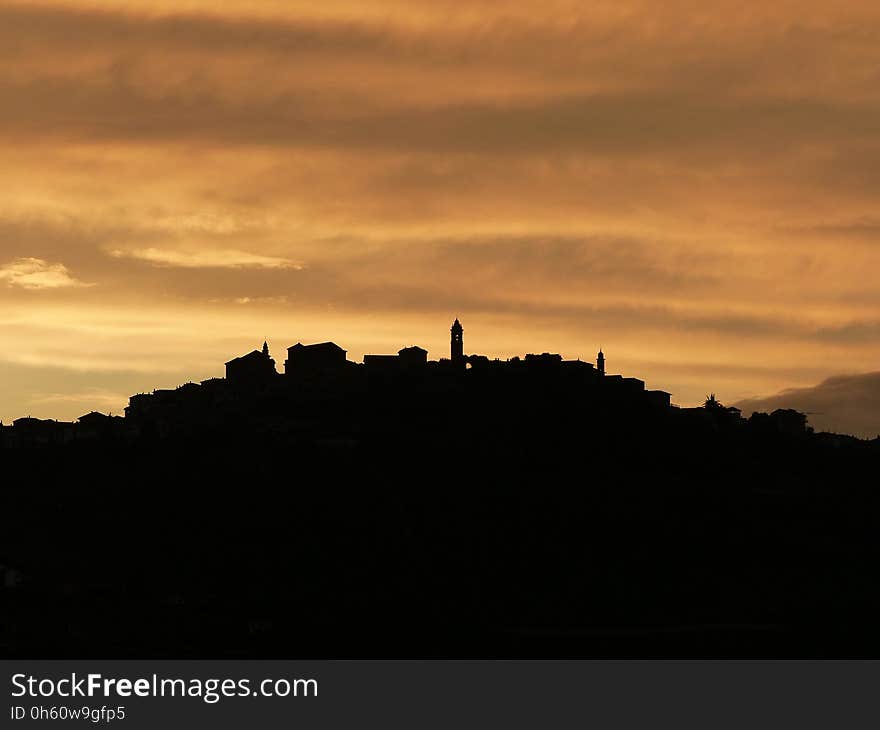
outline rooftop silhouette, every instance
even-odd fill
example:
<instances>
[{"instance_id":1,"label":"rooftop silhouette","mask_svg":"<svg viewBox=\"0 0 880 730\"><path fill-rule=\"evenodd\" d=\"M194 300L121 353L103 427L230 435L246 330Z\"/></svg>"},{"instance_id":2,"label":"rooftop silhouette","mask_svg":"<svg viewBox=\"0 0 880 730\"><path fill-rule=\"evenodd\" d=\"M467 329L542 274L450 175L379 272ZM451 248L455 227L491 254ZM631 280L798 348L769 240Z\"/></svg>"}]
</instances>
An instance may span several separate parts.
<instances>
[{"instance_id":1,"label":"rooftop silhouette","mask_svg":"<svg viewBox=\"0 0 880 730\"><path fill-rule=\"evenodd\" d=\"M1 431L0 445L62 441L101 436L111 430L134 438L145 428L169 433L194 427L218 416L228 421L275 397L280 404L297 396L313 398L358 390L384 391L387 396L395 387L406 387L427 402L452 388L463 387L466 380L474 382L474 390L497 394L508 388L512 394L543 383L581 394L588 393L598 402L616 402L630 406L635 402L655 408L671 408L670 394L661 390L646 390L643 379L606 374L605 354L599 350L595 365L581 360L564 360L560 355L547 352L502 360L465 352L463 326L457 317L451 326L449 357L429 361L427 350L413 344L393 354L366 354L361 364L347 360L347 351L332 341L309 344L299 342L288 348L282 375L278 372L267 341L259 348L225 362L225 377L186 383L177 388L132 395L123 419L91 413L72 424L50 420L20 419ZM280 414L276 410L270 417L278 420Z\"/></svg>"}]
</instances>

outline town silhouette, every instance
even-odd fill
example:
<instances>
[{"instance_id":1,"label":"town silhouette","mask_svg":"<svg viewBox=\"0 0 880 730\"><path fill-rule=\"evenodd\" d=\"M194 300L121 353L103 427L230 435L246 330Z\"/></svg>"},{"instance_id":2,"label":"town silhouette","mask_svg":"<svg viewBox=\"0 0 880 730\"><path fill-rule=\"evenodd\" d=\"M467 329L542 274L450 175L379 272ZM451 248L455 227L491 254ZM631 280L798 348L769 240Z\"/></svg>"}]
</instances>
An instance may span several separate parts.
<instances>
[{"instance_id":1,"label":"town silhouette","mask_svg":"<svg viewBox=\"0 0 880 730\"><path fill-rule=\"evenodd\" d=\"M589 362L544 352L503 360L467 353L462 323L454 319L448 357L429 361L427 349L408 344L395 354L370 354L355 364L337 343L293 344L279 368L267 344L226 363L226 376L131 396L123 417L92 412L71 423L23 417L0 429L5 525L0 544L0 587L4 600L0 650L13 657L301 657L874 656L880 649L880 576L875 526L880 508L875 482L880 442L812 431L806 414L784 409L746 415L708 395L702 407L682 408L641 380L607 372L604 351Z\"/></svg>"}]
</instances>

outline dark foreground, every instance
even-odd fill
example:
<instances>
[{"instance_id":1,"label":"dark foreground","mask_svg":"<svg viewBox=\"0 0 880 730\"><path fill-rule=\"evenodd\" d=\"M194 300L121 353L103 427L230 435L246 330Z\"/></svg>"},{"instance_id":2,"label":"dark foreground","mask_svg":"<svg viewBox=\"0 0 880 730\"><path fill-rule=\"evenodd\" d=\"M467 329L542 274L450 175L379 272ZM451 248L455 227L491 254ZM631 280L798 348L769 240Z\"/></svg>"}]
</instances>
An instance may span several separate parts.
<instances>
[{"instance_id":1,"label":"dark foreground","mask_svg":"<svg viewBox=\"0 0 880 730\"><path fill-rule=\"evenodd\" d=\"M880 656L880 502L876 483L878 444L819 435L782 433L726 418L581 402L558 393L536 392L481 400L463 392L427 402L407 397L328 403L290 415L270 408L191 434L2 450L0 565L5 565L0 652L9 657L377 657Z\"/></svg>"}]
</instances>

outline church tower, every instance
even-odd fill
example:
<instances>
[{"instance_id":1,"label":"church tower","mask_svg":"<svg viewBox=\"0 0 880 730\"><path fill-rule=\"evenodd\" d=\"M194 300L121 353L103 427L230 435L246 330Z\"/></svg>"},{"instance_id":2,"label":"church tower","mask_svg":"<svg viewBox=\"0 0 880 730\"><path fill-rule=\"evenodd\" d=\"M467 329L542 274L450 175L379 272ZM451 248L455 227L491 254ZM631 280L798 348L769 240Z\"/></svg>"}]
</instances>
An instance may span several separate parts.
<instances>
[{"instance_id":1,"label":"church tower","mask_svg":"<svg viewBox=\"0 0 880 730\"><path fill-rule=\"evenodd\" d=\"M597 357L597 369L600 374L603 375L605 374L605 357L603 352L600 347Z\"/></svg>"},{"instance_id":2,"label":"church tower","mask_svg":"<svg viewBox=\"0 0 880 730\"><path fill-rule=\"evenodd\" d=\"M456 318L451 328L451 358L453 362L458 362L462 360L464 356L463 347L463 328L458 319Z\"/></svg>"},{"instance_id":3,"label":"church tower","mask_svg":"<svg viewBox=\"0 0 880 730\"><path fill-rule=\"evenodd\" d=\"M271 368L273 373L275 372L275 360L271 357L267 339L264 341L261 352L263 357L265 361L271 364Z\"/></svg>"}]
</instances>

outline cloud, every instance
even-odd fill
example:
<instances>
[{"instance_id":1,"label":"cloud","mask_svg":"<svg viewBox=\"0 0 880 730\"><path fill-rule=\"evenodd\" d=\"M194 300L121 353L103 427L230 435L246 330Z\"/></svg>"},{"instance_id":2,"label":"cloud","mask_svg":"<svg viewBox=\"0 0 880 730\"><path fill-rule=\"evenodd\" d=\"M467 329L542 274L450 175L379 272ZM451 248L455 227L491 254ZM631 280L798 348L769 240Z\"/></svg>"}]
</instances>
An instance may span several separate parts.
<instances>
[{"instance_id":1,"label":"cloud","mask_svg":"<svg viewBox=\"0 0 880 730\"><path fill-rule=\"evenodd\" d=\"M534 98L446 100L427 103L383 97L365 101L356 90L341 88L311 91L301 88L277 89L275 94L257 100L225 90L221 84L187 80L172 90L153 91L132 79L63 79L42 77L24 81L0 79L0 100L9 100L0 114L0 129L14 139L120 143L190 143L395 153L419 150L486 156L517 156L567 152L611 158L637 159L649 153L655 159L726 162L732 164L747 158L753 161L790 156L832 141L837 145L873 142L871 121L880 113L879 100L772 99L760 98L734 99L710 93L696 97L684 90L591 92L566 93Z\"/></svg>"},{"instance_id":2,"label":"cloud","mask_svg":"<svg viewBox=\"0 0 880 730\"><path fill-rule=\"evenodd\" d=\"M817 239L839 239L860 241L875 243L880 239L880 221L864 217L855 220L831 223L824 223L808 226L795 226L786 232L801 236L807 236Z\"/></svg>"},{"instance_id":3,"label":"cloud","mask_svg":"<svg viewBox=\"0 0 880 730\"><path fill-rule=\"evenodd\" d=\"M304 268L304 264L287 258L233 250L211 250L189 251L166 250L155 248L129 250L114 249L109 252L114 258L131 258L147 262L157 266L180 268L210 268L233 269L249 268L254 269L289 269L300 270Z\"/></svg>"},{"instance_id":4,"label":"cloud","mask_svg":"<svg viewBox=\"0 0 880 730\"><path fill-rule=\"evenodd\" d=\"M84 409L104 409L121 413L128 401L130 394L122 392L116 392L96 387L86 389L82 391L65 393L57 392L35 394L29 401L36 406L50 405L48 406L59 405L77 407Z\"/></svg>"},{"instance_id":5,"label":"cloud","mask_svg":"<svg viewBox=\"0 0 880 730\"><path fill-rule=\"evenodd\" d=\"M732 164L809 150L871 142L879 100L871 68L876 67L877 33L853 29L855 23L836 16L793 25L789 19L762 21L760 11L737 23L693 9L661 18L617 17L608 12L571 12L567 23L523 22L495 12L469 24L456 17L444 24L377 23L356 15L348 22L299 17L275 20L197 14L166 16L87 10L15 6L0 10L0 45L14 49L0 59L0 127L8 137L23 140L54 139L125 143L187 143L404 152L420 149L500 156L561 152L613 157L700 155ZM761 79L774 80L770 89L761 87Z\"/></svg>"},{"instance_id":6,"label":"cloud","mask_svg":"<svg viewBox=\"0 0 880 730\"><path fill-rule=\"evenodd\" d=\"M812 387L788 389L770 397L746 399L736 404L746 416L755 411L769 412L777 408L792 408L808 413L810 422L818 430L826 430L842 433L848 433L865 438L871 438L880 435L880 371L855 375L840 375L829 378Z\"/></svg>"},{"instance_id":7,"label":"cloud","mask_svg":"<svg viewBox=\"0 0 880 730\"><path fill-rule=\"evenodd\" d=\"M0 268L0 280L11 286L30 290L55 289L87 286L91 286L72 277L65 265L60 263L51 263L43 259L26 257L16 259Z\"/></svg>"}]
</instances>

